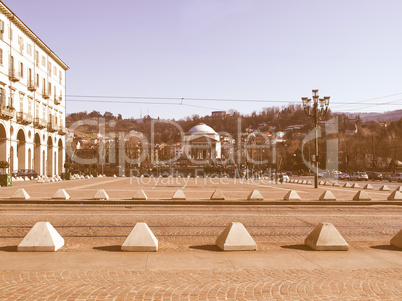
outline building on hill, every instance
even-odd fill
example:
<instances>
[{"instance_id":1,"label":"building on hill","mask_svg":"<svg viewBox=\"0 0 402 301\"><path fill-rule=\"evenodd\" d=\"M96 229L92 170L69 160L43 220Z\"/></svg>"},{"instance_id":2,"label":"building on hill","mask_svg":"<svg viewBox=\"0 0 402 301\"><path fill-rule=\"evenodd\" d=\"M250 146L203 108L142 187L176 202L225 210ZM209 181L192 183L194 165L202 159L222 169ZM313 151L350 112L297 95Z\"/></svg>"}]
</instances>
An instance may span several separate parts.
<instances>
[{"instance_id":1,"label":"building on hill","mask_svg":"<svg viewBox=\"0 0 402 301\"><path fill-rule=\"evenodd\" d=\"M35 169L38 174L51 176L62 173L65 160L65 144L66 78L65 73L69 68L47 45L4 4L0 1L0 161L6 161L10 163L9 172L20 169Z\"/></svg>"},{"instance_id":2,"label":"building on hill","mask_svg":"<svg viewBox=\"0 0 402 301\"><path fill-rule=\"evenodd\" d=\"M221 145L220 138L219 134L210 127L204 123L200 123L189 130L186 134L184 138L183 147L183 152L192 164L205 165L212 165L216 160L221 158Z\"/></svg>"},{"instance_id":3,"label":"building on hill","mask_svg":"<svg viewBox=\"0 0 402 301\"><path fill-rule=\"evenodd\" d=\"M214 118L222 119L226 117L226 111L214 111L211 113L211 117Z\"/></svg>"}]
</instances>

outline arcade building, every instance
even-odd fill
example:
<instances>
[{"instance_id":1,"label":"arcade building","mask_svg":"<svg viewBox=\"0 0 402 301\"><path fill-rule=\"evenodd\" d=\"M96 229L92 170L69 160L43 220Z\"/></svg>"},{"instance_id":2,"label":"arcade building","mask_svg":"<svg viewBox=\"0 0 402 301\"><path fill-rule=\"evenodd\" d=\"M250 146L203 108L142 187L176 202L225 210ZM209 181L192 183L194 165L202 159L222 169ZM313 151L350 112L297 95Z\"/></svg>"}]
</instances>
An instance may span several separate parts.
<instances>
[{"instance_id":1,"label":"arcade building","mask_svg":"<svg viewBox=\"0 0 402 301\"><path fill-rule=\"evenodd\" d=\"M7 172L11 172L22 169L33 169L40 175L51 176L62 173L65 160L65 138L66 132L65 125L66 103L66 72L69 68L44 42L5 5L0 1L0 161L8 161L10 166Z\"/></svg>"}]
</instances>

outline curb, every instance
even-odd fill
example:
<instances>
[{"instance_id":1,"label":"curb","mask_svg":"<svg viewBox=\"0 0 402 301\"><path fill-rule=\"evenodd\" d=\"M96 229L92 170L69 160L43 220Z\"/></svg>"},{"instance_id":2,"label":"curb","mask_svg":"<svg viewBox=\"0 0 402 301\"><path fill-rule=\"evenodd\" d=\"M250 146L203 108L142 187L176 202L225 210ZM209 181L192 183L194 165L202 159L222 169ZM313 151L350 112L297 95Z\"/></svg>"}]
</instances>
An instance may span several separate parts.
<instances>
[{"instance_id":1,"label":"curb","mask_svg":"<svg viewBox=\"0 0 402 301\"><path fill-rule=\"evenodd\" d=\"M286 205L305 206L366 206L385 205L402 206L402 201L336 201L292 201L274 200L270 201L226 200L173 200L169 199L163 200L137 200L125 199L94 200L90 199L78 200L61 200L51 199L47 200L41 199L16 200L10 199L0 199L0 205L5 204L15 204L13 205L24 204L51 205L61 204L60 205L108 205L215 205L219 206L226 205L259 205L264 206L275 205L282 206Z\"/></svg>"}]
</instances>

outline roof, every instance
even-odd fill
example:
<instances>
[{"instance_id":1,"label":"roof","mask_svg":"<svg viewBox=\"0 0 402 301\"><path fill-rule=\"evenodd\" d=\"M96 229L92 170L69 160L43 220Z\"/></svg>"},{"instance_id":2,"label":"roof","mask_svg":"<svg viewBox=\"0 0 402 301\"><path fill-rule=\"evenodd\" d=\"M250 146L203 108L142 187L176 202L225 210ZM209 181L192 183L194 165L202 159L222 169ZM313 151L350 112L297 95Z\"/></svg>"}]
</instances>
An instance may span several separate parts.
<instances>
[{"instance_id":1,"label":"roof","mask_svg":"<svg viewBox=\"0 0 402 301\"><path fill-rule=\"evenodd\" d=\"M211 127L203 123L201 123L193 127L188 131L187 135L218 135Z\"/></svg>"},{"instance_id":2,"label":"roof","mask_svg":"<svg viewBox=\"0 0 402 301\"><path fill-rule=\"evenodd\" d=\"M47 46L27 25L25 25L3 2L2 2L0 0L0 11L8 18L23 32L31 39L56 62L64 69L67 70L70 68Z\"/></svg>"}]
</instances>

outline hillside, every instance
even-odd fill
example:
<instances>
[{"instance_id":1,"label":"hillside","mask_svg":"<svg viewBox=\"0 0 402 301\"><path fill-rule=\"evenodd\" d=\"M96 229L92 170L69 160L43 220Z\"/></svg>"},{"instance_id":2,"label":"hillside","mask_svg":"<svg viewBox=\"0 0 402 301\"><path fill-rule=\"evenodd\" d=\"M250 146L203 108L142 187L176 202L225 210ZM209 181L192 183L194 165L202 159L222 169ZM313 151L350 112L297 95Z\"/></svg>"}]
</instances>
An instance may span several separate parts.
<instances>
[{"instance_id":1,"label":"hillside","mask_svg":"<svg viewBox=\"0 0 402 301\"><path fill-rule=\"evenodd\" d=\"M393 110L395 111L391 111L380 113L357 113L359 114L353 113L344 113L349 117L353 118L359 115L361 120L364 122L371 121L384 121L388 122L393 121L397 121L401 119L402 117L402 110Z\"/></svg>"}]
</instances>

